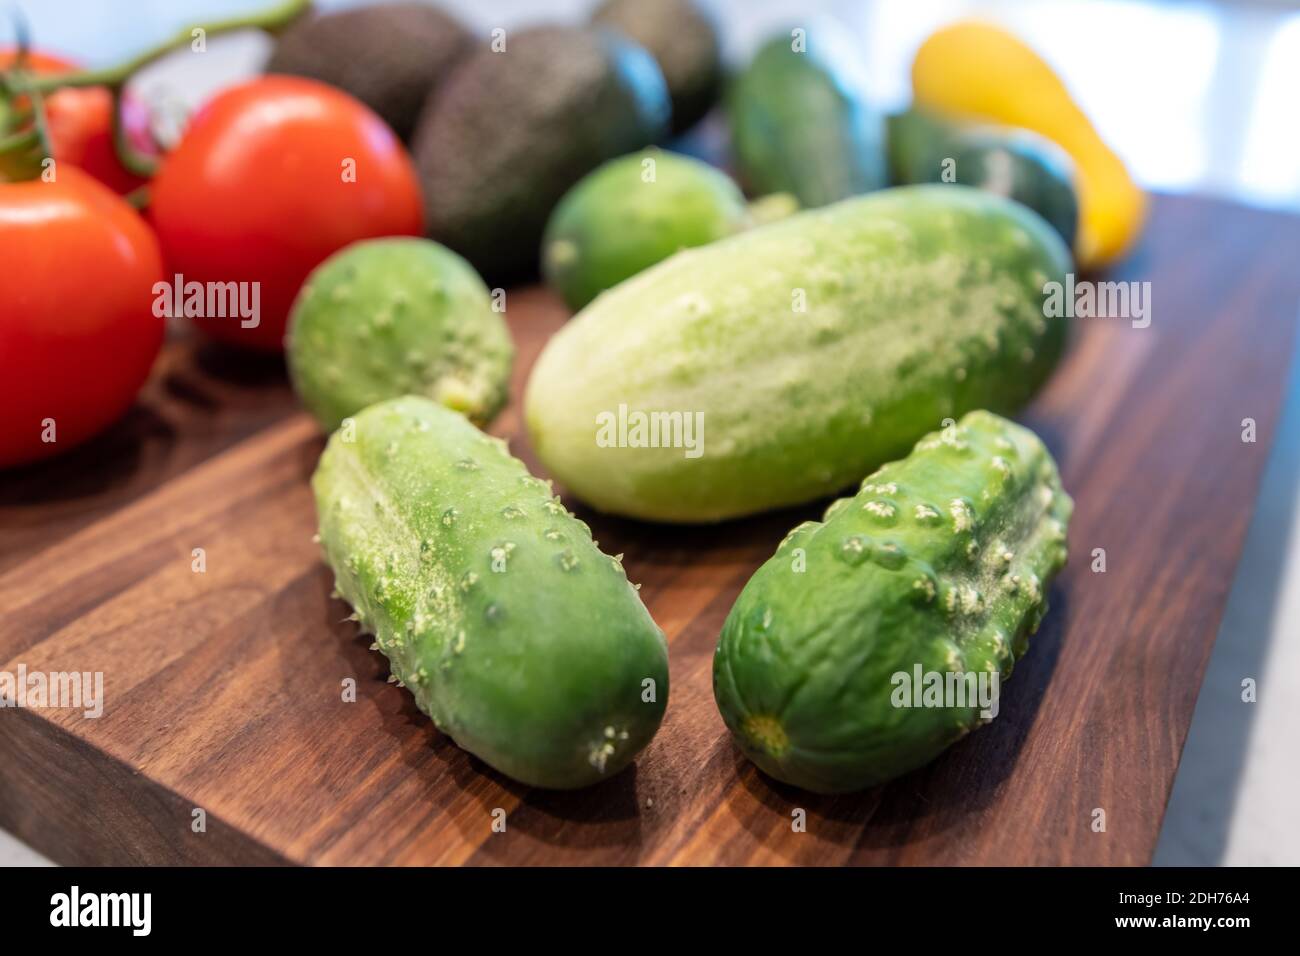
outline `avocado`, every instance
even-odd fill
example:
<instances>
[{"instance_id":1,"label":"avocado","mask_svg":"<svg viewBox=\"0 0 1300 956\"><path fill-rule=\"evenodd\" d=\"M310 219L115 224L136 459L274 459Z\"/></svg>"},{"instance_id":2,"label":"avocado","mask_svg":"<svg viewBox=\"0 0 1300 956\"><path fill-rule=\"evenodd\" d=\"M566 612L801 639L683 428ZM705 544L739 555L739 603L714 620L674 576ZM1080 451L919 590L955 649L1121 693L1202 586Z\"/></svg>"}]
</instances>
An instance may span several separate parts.
<instances>
[{"instance_id":1,"label":"avocado","mask_svg":"<svg viewBox=\"0 0 1300 956\"><path fill-rule=\"evenodd\" d=\"M296 22L282 34L266 66L266 72L297 75L320 80L345 91L373 109L403 140L408 142L429 91L446 75L452 64L469 50L470 36L463 26L447 14L422 2L385 3L318 16L309 16Z\"/></svg>"},{"instance_id":2,"label":"avocado","mask_svg":"<svg viewBox=\"0 0 1300 956\"><path fill-rule=\"evenodd\" d=\"M613 29L645 47L657 61L665 77L672 103L672 132L680 133L691 127L709 111L720 95L724 75L720 40L714 19L702 5L694 0L606 0L592 15L592 24Z\"/></svg>"},{"instance_id":3,"label":"avocado","mask_svg":"<svg viewBox=\"0 0 1300 956\"><path fill-rule=\"evenodd\" d=\"M536 276L541 239L550 212L572 185L606 160L657 142L667 129L670 106L663 75L648 51L611 31L548 25L506 34L503 49L495 44L481 49L460 64L426 104L411 146L423 186L428 236L462 254L492 284Z\"/></svg>"}]
</instances>

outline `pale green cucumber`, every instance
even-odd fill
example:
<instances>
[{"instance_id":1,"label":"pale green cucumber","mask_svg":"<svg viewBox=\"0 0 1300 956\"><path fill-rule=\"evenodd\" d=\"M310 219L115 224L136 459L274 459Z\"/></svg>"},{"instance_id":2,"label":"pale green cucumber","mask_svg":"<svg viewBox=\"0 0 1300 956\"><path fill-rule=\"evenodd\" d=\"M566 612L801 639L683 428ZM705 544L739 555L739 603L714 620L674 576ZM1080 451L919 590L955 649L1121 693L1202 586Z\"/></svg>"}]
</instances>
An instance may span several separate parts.
<instances>
[{"instance_id":1,"label":"pale green cucumber","mask_svg":"<svg viewBox=\"0 0 1300 956\"><path fill-rule=\"evenodd\" d=\"M551 339L533 369L525 399L527 423L538 458L571 491L600 510L639 518L681 522L708 522L817 499L848 486L940 424L978 407L1010 413L1030 398L1055 366L1067 339L1067 321L1043 315L1044 284L1063 280L1071 259L1059 236L1041 218L1017 203L959 184L894 188L804 213L695 249L684 251L605 293Z\"/></svg>"}]
</instances>

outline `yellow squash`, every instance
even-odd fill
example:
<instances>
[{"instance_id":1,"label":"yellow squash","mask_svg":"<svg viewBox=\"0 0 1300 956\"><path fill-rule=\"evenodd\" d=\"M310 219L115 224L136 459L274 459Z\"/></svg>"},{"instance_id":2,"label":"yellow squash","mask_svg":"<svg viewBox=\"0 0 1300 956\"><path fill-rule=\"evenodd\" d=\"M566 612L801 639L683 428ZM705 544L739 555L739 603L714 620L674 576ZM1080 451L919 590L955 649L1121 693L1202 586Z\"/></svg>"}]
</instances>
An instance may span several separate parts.
<instances>
[{"instance_id":1,"label":"yellow squash","mask_svg":"<svg viewBox=\"0 0 1300 956\"><path fill-rule=\"evenodd\" d=\"M960 118L979 118L1030 129L1056 142L1069 153L1076 165L1081 220L1074 253L1082 268L1098 268L1122 256L1136 240L1145 217L1146 198L1119 157L1106 144L1050 67L1017 37L991 24L968 20L945 27L930 36L917 52L911 71L915 104Z\"/></svg>"}]
</instances>

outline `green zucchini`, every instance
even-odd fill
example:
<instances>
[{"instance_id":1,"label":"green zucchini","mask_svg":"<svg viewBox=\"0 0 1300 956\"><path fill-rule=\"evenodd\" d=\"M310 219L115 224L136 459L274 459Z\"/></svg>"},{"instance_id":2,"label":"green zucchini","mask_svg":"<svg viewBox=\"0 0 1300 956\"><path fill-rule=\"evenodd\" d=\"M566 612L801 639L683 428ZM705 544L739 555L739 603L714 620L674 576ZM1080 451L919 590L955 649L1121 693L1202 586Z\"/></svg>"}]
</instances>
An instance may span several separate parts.
<instances>
[{"instance_id":1,"label":"green zucchini","mask_svg":"<svg viewBox=\"0 0 1300 956\"><path fill-rule=\"evenodd\" d=\"M968 187L931 185L896 188L796 215L672 257L602 295L550 340L533 369L525 394L525 416L535 450L544 465L575 494L602 511L655 520L706 523L831 495L901 453L939 421L980 407L1007 413L1027 402L1054 367L1066 342L1068 319L1043 315L1044 284L1064 281L1071 262L1059 235L1023 206Z\"/></svg>"},{"instance_id":2,"label":"green zucchini","mask_svg":"<svg viewBox=\"0 0 1300 956\"><path fill-rule=\"evenodd\" d=\"M1073 163L1065 152L1044 137L1022 129L951 122L915 108L888 118L889 160L892 180L900 184L951 182L973 186L1022 203L1037 212L1057 230L1068 245L1074 244L1078 227L1078 205L1074 182Z\"/></svg>"},{"instance_id":3,"label":"green zucchini","mask_svg":"<svg viewBox=\"0 0 1300 956\"><path fill-rule=\"evenodd\" d=\"M616 558L601 554L586 527L496 439L481 433L461 415L427 399L409 396L372 405L332 436L313 477L322 548L339 590L391 664L393 676L412 692L418 707L461 746L504 774L531 786L566 789L599 782L626 766L652 738L662 718L668 694L667 645Z\"/></svg>"},{"instance_id":4,"label":"green zucchini","mask_svg":"<svg viewBox=\"0 0 1300 956\"><path fill-rule=\"evenodd\" d=\"M748 67L734 81L727 100L735 162L741 179L752 194L789 193L808 209L881 188L887 184L884 117L863 98L849 52L841 48L828 27L821 27L798 40L786 35L775 37L762 46Z\"/></svg>"},{"instance_id":5,"label":"green zucchini","mask_svg":"<svg viewBox=\"0 0 1300 956\"><path fill-rule=\"evenodd\" d=\"M927 763L969 731L997 715L999 690L1046 612L1049 583L1065 562L1067 527L1072 508L1049 452L1030 431L989 413L976 410L951 427L925 437L906 459L888 464L864 480L856 496L834 502L822 522L806 522L795 529L746 585L724 623L713 664L714 695L724 720L745 755L774 778L819 793L849 792L878 784Z\"/></svg>"}]
</instances>

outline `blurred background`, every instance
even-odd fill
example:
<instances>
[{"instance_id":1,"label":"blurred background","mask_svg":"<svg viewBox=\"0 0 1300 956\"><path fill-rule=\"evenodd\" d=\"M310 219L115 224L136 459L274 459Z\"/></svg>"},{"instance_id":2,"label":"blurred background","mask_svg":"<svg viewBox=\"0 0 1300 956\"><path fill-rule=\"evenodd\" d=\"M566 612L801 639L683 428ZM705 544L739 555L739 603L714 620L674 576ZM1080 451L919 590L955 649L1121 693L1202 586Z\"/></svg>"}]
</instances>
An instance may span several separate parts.
<instances>
[{"instance_id":1,"label":"blurred background","mask_svg":"<svg viewBox=\"0 0 1300 956\"><path fill-rule=\"evenodd\" d=\"M820 15L835 17L863 47L866 82L881 106L904 107L909 97L908 71L915 49L936 27L964 16L980 15L1010 27L1049 61L1097 126L1147 188L1218 195L1253 204L1300 210L1300 4L1293 0L1218 0L1214 2L1138 2L1127 0L716 0L711 5L725 19L724 48L730 62L739 62L774 31ZM42 45L96 65L111 63L199 18L208 20L264 8L267 0L17 0ZM140 80L140 89L152 99L171 97L190 103L233 75L255 72L271 45L265 37L253 35L215 39L203 75L161 64ZM436 0L472 28L514 27L541 20L583 20L595 0ZM326 10L358 5L358 0L318 0L316 7Z\"/></svg>"},{"instance_id":2,"label":"blurred background","mask_svg":"<svg viewBox=\"0 0 1300 956\"><path fill-rule=\"evenodd\" d=\"M1090 0L712 0L723 21L727 60L742 62L767 35L819 16L833 16L861 45L867 86L880 105L892 110L908 104L910 62L919 43L938 26L967 15L981 16L1009 27L1043 55L1144 187L1158 191L1194 192L1300 214L1300 0L1218 0L1214 2ZM1293 810L1300 774L1294 756L1300 729L1300 511L1300 389L1293 369L1290 391L1238 574L1204 684L1155 859L1156 864L1300 864L1300 825ZM110 64L198 20L208 21L264 8L264 0L16 0L38 46L93 65ZM137 80L135 88L165 120L180 124L187 110L221 86L258 71L272 44L260 33L213 38L206 57L159 62ZM436 0L484 37L492 27L516 27L539 20L583 20L595 0ZM43 861L0 831L0 864ZM1259 682L1259 703L1242 705L1239 682L1249 675ZM356 6L356 0L318 0L319 9ZM6 23L0 26L0 47L13 42Z\"/></svg>"}]
</instances>

